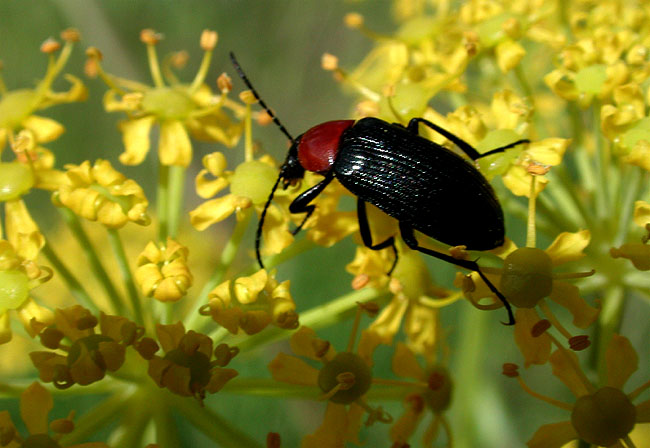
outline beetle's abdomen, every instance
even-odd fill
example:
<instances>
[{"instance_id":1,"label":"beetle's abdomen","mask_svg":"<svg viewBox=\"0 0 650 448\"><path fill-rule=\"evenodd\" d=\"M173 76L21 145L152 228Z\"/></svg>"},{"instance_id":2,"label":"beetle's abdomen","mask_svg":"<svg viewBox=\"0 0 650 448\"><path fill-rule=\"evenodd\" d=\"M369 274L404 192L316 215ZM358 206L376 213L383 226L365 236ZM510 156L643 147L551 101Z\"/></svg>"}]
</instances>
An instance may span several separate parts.
<instances>
[{"instance_id":1,"label":"beetle's abdomen","mask_svg":"<svg viewBox=\"0 0 650 448\"><path fill-rule=\"evenodd\" d=\"M371 203L398 220L441 242L451 245L466 245L469 249L480 250L492 249L502 244L504 237L503 213L492 188L479 171L462 158L443 147L422 137L415 135L404 128L373 118L364 118L344 132L340 142L339 152L334 165L334 172L341 184L362 200Z\"/></svg>"}]
</instances>

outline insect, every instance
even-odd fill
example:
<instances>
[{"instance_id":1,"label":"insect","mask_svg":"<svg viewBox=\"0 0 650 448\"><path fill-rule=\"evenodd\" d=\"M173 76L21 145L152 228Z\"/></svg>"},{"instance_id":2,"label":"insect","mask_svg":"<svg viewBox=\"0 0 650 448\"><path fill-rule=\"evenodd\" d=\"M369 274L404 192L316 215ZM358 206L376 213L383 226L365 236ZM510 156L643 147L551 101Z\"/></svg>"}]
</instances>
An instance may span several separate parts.
<instances>
[{"instance_id":1,"label":"insect","mask_svg":"<svg viewBox=\"0 0 650 448\"><path fill-rule=\"evenodd\" d=\"M304 220L292 233L297 234L316 208L312 203L331 181L335 178L357 198L357 210L360 234L365 246L373 250L392 248L395 256L389 275L397 263L398 255L393 235L383 242L373 243L367 216L365 203L371 203L398 221L401 238L409 248L478 273L490 289L503 302L508 314L508 325L514 324L514 317L509 302L486 277L475 260L460 259L419 245L414 230L451 246L465 245L468 250L490 250L503 244L505 233L503 212L492 187L479 171L461 156L419 135L419 124L425 125L449 139L473 161L491 154L497 153L530 141L523 139L481 154L469 144L450 132L423 118L412 118L406 126L392 124L376 118L330 121L315 126L294 139L260 97L241 68L234 55L230 53L231 60L237 72L258 101L291 143L288 154L261 214L256 235L256 254L259 264L263 267L260 252L262 230L266 212L280 183L285 188L303 178L306 171L313 171L323 175L324 179L295 198L288 208L292 214L306 213Z\"/></svg>"}]
</instances>

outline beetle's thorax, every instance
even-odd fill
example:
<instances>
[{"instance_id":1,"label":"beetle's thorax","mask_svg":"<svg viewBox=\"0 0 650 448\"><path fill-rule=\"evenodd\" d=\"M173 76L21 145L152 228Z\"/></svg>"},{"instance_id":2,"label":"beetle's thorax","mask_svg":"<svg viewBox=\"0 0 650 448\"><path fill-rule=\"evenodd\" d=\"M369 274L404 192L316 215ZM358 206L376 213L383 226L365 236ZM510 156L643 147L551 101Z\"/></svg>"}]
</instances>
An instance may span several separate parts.
<instances>
[{"instance_id":1,"label":"beetle's thorax","mask_svg":"<svg viewBox=\"0 0 650 448\"><path fill-rule=\"evenodd\" d=\"M337 120L323 123L313 127L304 133L297 142L297 156L301 166L306 170L321 173L325 173L330 170L336 159L338 153L341 136L345 130L349 128L354 124L355 120Z\"/></svg>"}]
</instances>

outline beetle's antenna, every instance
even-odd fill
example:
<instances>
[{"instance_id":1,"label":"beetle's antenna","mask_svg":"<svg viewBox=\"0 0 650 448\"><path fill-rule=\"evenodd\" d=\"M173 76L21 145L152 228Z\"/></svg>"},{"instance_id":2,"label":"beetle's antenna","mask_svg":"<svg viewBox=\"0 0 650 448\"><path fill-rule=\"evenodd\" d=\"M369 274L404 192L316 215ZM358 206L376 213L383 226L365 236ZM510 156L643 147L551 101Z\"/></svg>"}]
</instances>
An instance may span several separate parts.
<instances>
[{"instance_id":1,"label":"beetle's antenna","mask_svg":"<svg viewBox=\"0 0 650 448\"><path fill-rule=\"evenodd\" d=\"M256 90L244 72L237 60L233 52L230 52L229 54L231 61L237 72L240 77L251 91L256 99L262 107L271 117L274 122L288 139L289 139L293 144L295 140L284 126L272 111L261 98Z\"/></svg>"},{"instance_id":2,"label":"beetle's antenna","mask_svg":"<svg viewBox=\"0 0 650 448\"><path fill-rule=\"evenodd\" d=\"M229 55L232 63L239 76L250 90L263 109L267 112L274 122L285 136L294 144L295 140L284 126L272 111L262 99L244 72L232 51ZM256 258L261 268L265 269L261 258L260 247L261 243L263 226L268 209L270 206L275 193L283 176L285 170L283 165L261 213L259 222L256 233L255 248Z\"/></svg>"}]
</instances>

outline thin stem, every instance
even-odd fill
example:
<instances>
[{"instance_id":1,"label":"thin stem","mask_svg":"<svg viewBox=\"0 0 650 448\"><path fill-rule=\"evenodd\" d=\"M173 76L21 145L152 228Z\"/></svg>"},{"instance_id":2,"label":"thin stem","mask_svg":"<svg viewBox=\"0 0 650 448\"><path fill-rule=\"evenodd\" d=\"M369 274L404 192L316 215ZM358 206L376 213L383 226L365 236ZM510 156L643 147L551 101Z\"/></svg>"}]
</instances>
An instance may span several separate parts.
<instances>
[{"instance_id":1,"label":"thin stem","mask_svg":"<svg viewBox=\"0 0 650 448\"><path fill-rule=\"evenodd\" d=\"M155 46L151 44L147 44L147 52L150 70L155 87L164 87L164 83L160 68Z\"/></svg>"},{"instance_id":2,"label":"thin stem","mask_svg":"<svg viewBox=\"0 0 650 448\"><path fill-rule=\"evenodd\" d=\"M142 311L141 301L134 280L124 248L119 234L116 229L108 229L109 240L122 275L123 282L131 303L135 317L136 323L142 325L144 322Z\"/></svg>"},{"instance_id":3,"label":"thin stem","mask_svg":"<svg viewBox=\"0 0 650 448\"><path fill-rule=\"evenodd\" d=\"M594 362L597 367L600 384L605 384L606 378L606 353L609 342L612 338L614 333L619 331L625 303L625 292L623 286L610 286L605 292L601 310L598 321L597 350L597 360Z\"/></svg>"},{"instance_id":4,"label":"thin stem","mask_svg":"<svg viewBox=\"0 0 650 448\"><path fill-rule=\"evenodd\" d=\"M529 194L527 227L526 246L532 248L536 247L536 234L535 219L536 193L536 175L531 175L530 189Z\"/></svg>"},{"instance_id":5,"label":"thin stem","mask_svg":"<svg viewBox=\"0 0 650 448\"><path fill-rule=\"evenodd\" d=\"M124 311L124 303L121 296L112 282L108 274L100 260L94 247L86 233L83 229L81 223L76 215L71 211L65 208L61 209L64 219L82 248L89 262L91 270L104 289L111 304L115 312L121 315Z\"/></svg>"},{"instance_id":6,"label":"thin stem","mask_svg":"<svg viewBox=\"0 0 650 448\"><path fill-rule=\"evenodd\" d=\"M167 211L167 220L168 226L167 230L168 234L171 238L176 238L178 232L179 224L182 214L182 208L186 171L185 167L179 166L170 166L169 170L167 194L168 194Z\"/></svg>"},{"instance_id":7,"label":"thin stem","mask_svg":"<svg viewBox=\"0 0 650 448\"><path fill-rule=\"evenodd\" d=\"M192 94L196 92L199 88L205 79L211 62L212 54L212 50L208 51L205 51L198 71L189 89L189 93Z\"/></svg>"},{"instance_id":8,"label":"thin stem","mask_svg":"<svg viewBox=\"0 0 650 448\"><path fill-rule=\"evenodd\" d=\"M47 242L41 250L41 253L45 256L64 282L70 292L80 304L94 313L98 313L99 309L87 291L86 291L81 283L65 265Z\"/></svg>"},{"instance_id":9,"label":"thin stem","mask_svg":"<svg viewBox=\"0 0 650 448\"><path fill-rule=\"evenodd\" d=\"M156 202L157 212L159 223L158 238L161 243L165 243L168 235L169 235L169 221L168 223L169 216L168 212L169 204L169 195L170 197L169 187L170 167L165 165L159 164L158 180Z\"/></svg>"}]
</instances>

